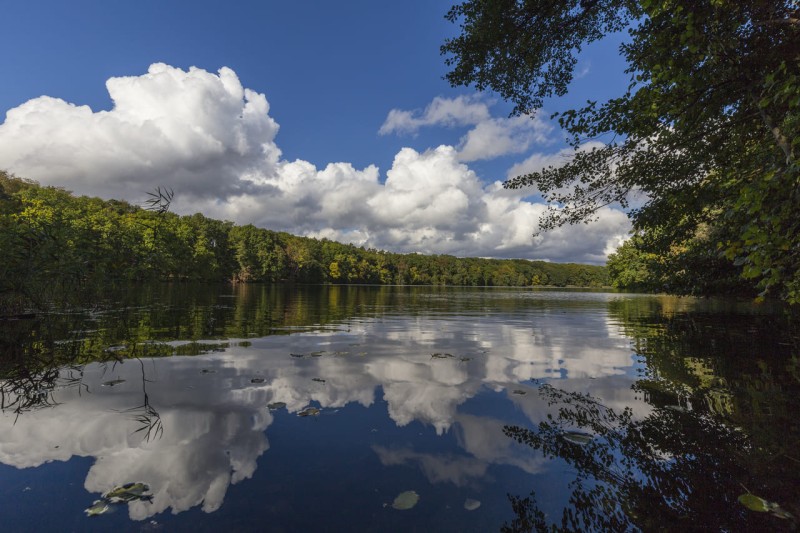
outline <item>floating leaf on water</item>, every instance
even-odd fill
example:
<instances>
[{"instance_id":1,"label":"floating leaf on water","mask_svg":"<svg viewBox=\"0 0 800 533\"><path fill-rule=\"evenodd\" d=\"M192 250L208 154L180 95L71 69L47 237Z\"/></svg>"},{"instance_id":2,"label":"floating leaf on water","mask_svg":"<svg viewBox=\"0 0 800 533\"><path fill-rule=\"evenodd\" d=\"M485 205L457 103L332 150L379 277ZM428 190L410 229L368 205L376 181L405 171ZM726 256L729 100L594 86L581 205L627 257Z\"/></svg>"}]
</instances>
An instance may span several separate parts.
<instances>
[{"instance_id":1,"label":"floating leaf on water","mask_svg":"<svg viewBox=\"0 0 800 533\"><path fill-rule=\"evenodd\" d=\"M750 493L746 493L738 496L738 501L744 506L749 509L753 511L762 512L768 512L770 509L768 501L761 498Z\"/></svg>"},{"instance_id":2,"label":"floating leaf on water","mask_svg":"<svg viewBox=\"0 0 800 533\"><path fill-rule=\"evenodd\" d=\"M95 500L92 506L84 510L87 516L96 516L104 514L110 511L111 509L108 502L102 499L100 500Z\"/></svg>"},{"instance_id":3,"label":"floating leaf on water","mask_svg":"<svg viewBox=\"0 0 800 533\"><path fill-rule=\"evenodd\" d=\"M200 372L204 374L209 374L216 373L216 370L204 368Z\"/></svg>"},{"instance_id":4,"label":"floating leaf on water","mask_svg":"<svg viewBox=\"0 0 800 533\"><path fill-rule=\"evenodd\" d=\"M347 351L338 351L334 352L335 357L336 356L344 356L349 355L349 352Z\"/></svg>"},{"instance_id":5,"label":"floating leaf on water","mask_svg":"<svg viewBox=\"0 0 800 533\"><path fill-rule=\"evenodd\" d=\"M114 380L108 381L102 383L102 386L111 387L113 387L117 385L125 382L125 380L123 379L118 379Z\"/></svg>"},{"instance_id":6,"label":"floating leaf on water","mask_svg":"<svg viewBox=\"0 0 800 533\"><path fill-rule=\"evenodd\" d=\"M782 508L777 503L768 501L751 493L746 493L738 496L738 501L744 506L752 511L761 512L768 512L774 516L784 519L790 519L794 516Z\"/></svg>"},{"instance_id":7,"label":"floating leaf on water","mask_svg":"<svg viewBox=\"0 0 800 533\"><path fill-rule=\"evenodd\" d=\"M326 381L325 379L317 378L312 378L312 382L313 381L321 383L325 383Z\"/></svg>"},{"instance_id":8,"label":"floating leaf on water","mask_svg":"<svg viewBox=\"0 0 800 533\"><path fill-rule=\"evenodd\" d=\"M443 359L451 358L455 357L451 354L447 353L432 353L431 356L432 358Z\"/></svg>"},{"instance_id":9,"label":"floating leaf on water","mask_svg":"<svg viewBox=\"0 0 800 533\"><path fill-rule=\"evenodd\" d=\"M284 402L273 402L275 403L271 403L267 406L269 410L276 410L281 409L286 407L286 403Z\"/></svg>"},{"instance_id":10,"label":"floating leaf on water","mask_svg":"<svg viewBox=\"0 0 800 533\"><path fill-rule=\"evenodd\" d=\"M417 504L419 500L419 496L416 492L412 490L403 492L396 497L393 502L392 505L393 508L399 510L407 510L413 508Z\"/></svg>"},{"instance_id":11,"label":"floating leaf on water","mask_svg":"<svg viewBox=\"0 0 800 533\"><path fill-rule=\"evenodd\" d=\"M527 391L519 389L516 389L512 391L512 394L519 395L526 395L527 393Z\"/></svg>"},{"instance_id":12,"label":"floating leaf on water","mask_svg":"<svg viewBox=\"0 0 800 533\"><path fill-rule=\"evenodd\" d=\"M304 417L311 416L317 416L320 412L321 411L317 408L313 407L308 407L298 412L298 416Z\"/></svg>"},{"instance_id":13,"label":"floating leaf on water","mask_svg":"<svg viewBox=\"0 0 800 533\"><path fill-rule=\"evenodd\" d=\"M135 483L129 483L115 488L103 495L103 499L112 503L118 503L129 502L137 500L151 500L153 496L144 494L149 491L149 487L146 483L137 482Z\"/></svg>"},{"instance_id":14,"label":"floating leaf on water","mask_svg":"<svg viewBox=\"0 0 800 533\"><path fill-rule=\"evenodd\" d=\"M581 445L585 445L589 443L594 439L593 435L586 433L575 431L568 431L563 434L563 438L567 441L574 444Z\"/></svg>"},{"instance_id":15,"label":"floating leaf on water","mask_svg":"<svg viewBox=\"0 0 800 533\"><path fill-rule=\"evenodd\" d=\"M315 357L320 357L327 352L323 350L319 351L317 351L309 353L310 356Z\"/></svg>"},{"instance_id":16,"label":"floating leaf on water","mask_svg":"<svg viewBox=\"0 0 800 533\"><path fill-rule=\"evenodd\" d=\"M254 384L260 384L265 382L265 378L257 377L256 378L252 378L250 381Z\"/></svg>"},{"instance_id":17,"label":"floating leaf on water","mask_svg":"<svg viewBox=\"0 0 800 533\"><path fill-rule=\"evenodd\" d=\"M290 353L290 356L296 358L301 358L305 355L304 354Z\"/></svg>"},{"instance_id":18,"label":"floating leaf on water","mask_svg":"<svg viewBox=\"0 0 800 533\"><path fill-rule=\"evenodd\" d=\"M471 361L472 358L468 357L461 357L459 358L461 362L466 362Z\"/></svg>"},{"instance_id":19,"label":"floating leaf on water","mask_svg":"<svg viewBox=\"0 0 800 533\"><path fill-rule=\"evenodd\" d=\"M464 503L464 508L469 511L472 511L477 509L480 507L481 503L480 501L469 498L467 498Z\"/></svg>"}]
</instances>

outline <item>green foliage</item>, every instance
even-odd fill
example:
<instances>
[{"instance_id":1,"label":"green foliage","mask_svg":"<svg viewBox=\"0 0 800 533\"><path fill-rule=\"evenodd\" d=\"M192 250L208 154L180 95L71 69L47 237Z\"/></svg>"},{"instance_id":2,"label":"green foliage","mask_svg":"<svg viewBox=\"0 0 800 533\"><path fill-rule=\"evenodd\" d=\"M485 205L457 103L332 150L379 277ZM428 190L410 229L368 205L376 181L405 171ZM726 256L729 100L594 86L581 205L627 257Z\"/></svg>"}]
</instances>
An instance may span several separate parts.
<instances>
[{"instance_id":1,"label":"green foliage","mask_svg":"<svg viewBox=\"0 0 800 533\"><path fill-rule=\"evenodd\" d=\"M562 2L522 2L515 0L472 0L452 7L446 16L447 20L461 23L462 34L445 42L441 48L442 54L452 54L445 62L454 69L445 78L453 85L465 85L474 83L479 90L490 88L498 92L502 97L515 103L515 112L522 113L541 107L543 98L565 94L575 65L574 51L584 43L600 39L607 33L622 30L633 16L638 16L635 2L570 0Z\"/></svg>"},{"instance_id":2,"label":"green foliage","mask_svg":"<svg viewBox=\"0 0 800 533\"><path fill-rule=\"evenodd\" d=\"M612 285L618 288L645 290L655 289L656 284L649 267L657 261L657 256L644 252L640 249L641 237L635 235L616 250L618 251L608 256L607 267Z\"/></svg>"},{"instance_id":3,"label":"green foliage","mask_svg":"<svg viewBox=\"0 0 800 533\"><path fill-rule=\"evenodd\" d=\"M613 286L620 288L656 292L668 292L673 294L706 296L727 294L753 297L758 292L753 284L741 279L742 269L721 257L715 250L716 235L711 235L708 227L702 226L696 235L681 242L673 243L665 250L655 231L642 235L635 235L609 256L607 265L609 277Z\"/></svg>"},{"instance_id":4,"label":"green foliage","mask_svg":"<svg viewBox=\"0 0 800 533\"><path fill-rule=\"evenodd\" d=\"M463 259L450 256L427 256L416 254L396 254L328 241L295 236L285 233L206 218L202 215L179 216L168 211L171 191L156 190L146 209L119 201L75 196L59 188L45 187L0 172L0 248L4 252L0 264L0 317L20 313L27 308L42 308L55 299L116 283L150 280L330 283L434 285L587 286L608 285L605 267L517 260Z\"/></svg>"},{"instance_id":5,"label":"green foliage","mask_svg":"<svg viewBox=\"0 0 800 533\"><path fill-rule=\"evenodd\" d=\"M516 104L515 113L526 113L541 106L543 96L565 94L581 46L627 26L630 37L620 48L629 65L630 85L625 93L604 103L590 102L583 108L565 112L558 118L576 152L569 163L514 178L505 184L509 189L535 185L553 207L541 224L542 229L591 219L600 207L617 203L625 209L629 192L645 192L648 202L630 213L636 230L649 240L647 248L672 270L695 269L721 260L736 270L744 291L755 283L763 295L772 293L792 302L800 302L800 223L794 213L800 202L800 170L796 157L800 136L800 21L798 3L779 0L675 0L515 1L470 0L452 9L447 18L461 23L462 34L441 47L454 71L447 76L451 84L474 84L480 89L491 88ZM706 246L692 255L703 260L689 260L673 248ZM578 148L588 139L606 140L605 146L586 151ZM699 269L686 275L703 275Z\"/></svg>"}]
</instances>

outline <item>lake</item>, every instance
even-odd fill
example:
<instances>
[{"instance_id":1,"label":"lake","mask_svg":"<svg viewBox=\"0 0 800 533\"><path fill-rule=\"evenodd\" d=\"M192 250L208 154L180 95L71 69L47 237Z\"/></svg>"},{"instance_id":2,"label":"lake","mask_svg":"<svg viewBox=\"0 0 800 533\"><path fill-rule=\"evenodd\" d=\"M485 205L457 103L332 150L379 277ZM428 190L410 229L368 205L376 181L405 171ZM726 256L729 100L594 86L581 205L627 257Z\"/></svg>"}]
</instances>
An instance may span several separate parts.
<instances>
[{"instance_id":1,"label":"lake","mask_svg":"<svg viewBox=\"0 0 800 533\"><path fill-rule=\"evenodd\" d=\"M220 286L152 285L114 293L79 309L55 309L32 320L1 321L0 507L6 531L527 531L546 524L581 530L711 529L716 530L792 530L800 516L800 334L781 309L747 302L614 293L501 288Z\"/></svg>"}]
</instances>

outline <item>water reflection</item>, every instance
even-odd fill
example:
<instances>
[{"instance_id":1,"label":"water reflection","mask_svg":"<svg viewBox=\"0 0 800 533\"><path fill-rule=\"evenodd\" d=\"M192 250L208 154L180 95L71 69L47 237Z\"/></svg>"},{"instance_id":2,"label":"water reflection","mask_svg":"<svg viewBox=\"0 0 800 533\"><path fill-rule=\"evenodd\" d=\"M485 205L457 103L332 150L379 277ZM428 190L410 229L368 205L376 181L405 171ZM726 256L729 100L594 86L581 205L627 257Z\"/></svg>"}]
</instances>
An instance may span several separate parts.
<instances>
[{"instance_id":1,"label":"water reflection","mask_svg":"<svg viewBox=\"0 0 800 533\"><path fill-rule=\"evenodd\" d=\"M594 397L541 383L538 394L557 410L544 421L530 426L510 425L504 428L505 435L553 458L561 459L575 469L569 502L561 515L548 516L535 494L509 496L516 517L504 526L503 531L604 530L643 530L709 527L726 531L796 530L798 513L796 491L800 483L796 453L800 439L796 417L798 405L798 375L795 371L798 351L797 322L790 317L769 314L753 315L750 307L735 313L730 306L710 312L710 302L698 302L687 308L686 301L667 299L656 300L616 300L609 308L633 341L643 362L640 379L632 386L655 408L645 417L637 420L632 409L614 409ZM641 303L660 308L643 311Z\"/></svg>"},{"instance_id":2,"label":"water reflection","mask_svg":"<svg viewBox=\"0 0 800 533\"><path fill-rule=\"evenodd\" d=\"M455 490L482 496L487 502L477 511L486 521L454 514L428 515L417 527L439 520L445 529L496 528L511 515L504 494L557 477L563 480L558 503L578 517L583 508L570 504L562 459L586 479L626 483L615 495L628 507L608 506L602 516L619 526L630 513L645 513L649 500L641 483L650 458L670 472L679 471L685 456L693 476L678 478L679 494L696 492L706 469L715 464L720 471L704 481L726 485L718 505L735 505L735 483L768 494L767 487L727 467L742 462L728 451L745 449L739 441L751 435L728 429L742 424L750 432L773 423L742 408L741 393L716 357L733 347L725 333L705 333L702 320L692 315L689 333L681 328L687 309L653 311L653 301L670 306L669 299L601 294L385 288L359 289L343 287L288 290L251 286L196 293L183 286L150 293L142 290L115 306L76 315L84 322L45 329L43 325L26 325L11 344L17 352L46 354L59 363L54 367L21 356L5 367L4 407L0 422L0 463L27 469L80 456L94 460L82 480L89 506L93 498L129 481L147 482L154 499L128 503L129 517L137 521L198 508L208 513L219 510L236 484L299 484L311 458L306 455L279 455L292 465L289 471L269 461L272 440L284 448L311 449L327 462L310 473L327 491L338 485L324 474L328 469L344 477L342 453L358 453L358 467L387 479L418 471L436 492L424 494L419 509ZM532 432L551 416L567 416L558 401L580 407L586 393L603 404L606 435L579 449ZM771 366L741 361L734 366L738 379L750 379L742 367L767 369L772 378L757 385L796 390L796 383ZM713 434L720 414L730 418L716 448L686 436L669 444L669 435ZM549 506L523 495L511 499L518 516L532 516ZM604 457L638 462L620 477L601 476ZM769 407L785 423L795 404L775 392ZM357 527L377 527L391 516L369 512L358 517ZM609 495L584 484L579 500L595 502ZM574 456L560 452L593 448L606 455ZM764 329L755 319L737 315L756 332ZM46 390L47 401L31 407L39 389ZM321 412L304 418L296 416L311 405ZM248 511L277 514L284 520L286 512L273 508ZM531 379L557 384L558 389L543 389ZM736 344L742 359L753 355L741 343ZM769 361L785 361L787 353L771 353ZM373 426L360 434L361 416ZM707 400L722 390L729 400ZM336 442L348 442L351 450L341 451ZM286 407L270 410L267 406L279 402ZM44 338L36 348L28 340ZM437 437L426 439L424 427Z\"/></svg>"}]
</instances>

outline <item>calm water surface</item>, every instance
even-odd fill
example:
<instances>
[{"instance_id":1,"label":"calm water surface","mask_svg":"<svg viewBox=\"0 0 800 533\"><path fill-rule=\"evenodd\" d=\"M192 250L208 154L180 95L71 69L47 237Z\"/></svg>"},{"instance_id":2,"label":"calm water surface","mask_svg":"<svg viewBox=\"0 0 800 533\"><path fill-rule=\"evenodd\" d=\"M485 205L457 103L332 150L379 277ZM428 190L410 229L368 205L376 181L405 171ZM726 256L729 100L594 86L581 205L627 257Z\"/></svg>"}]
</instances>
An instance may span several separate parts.
<instances>
[{"instance_id":1,"label":"calm water surface","mask_svg":"<svg viewBox=\"0 0 800 533\"><path fill-rule=\"evenodd\" d=\"M525 531L549 524L583 530L709 529L714 530L791 530L800 514L799 334L780 310L738 302L621 294L530 290L378 287L163 286L138 288L75 312L57 311L34 320L0 322L0 401L0 507L5 531L499 531ZM145 483L149 490L94 517L84 512L116 486ZM404 502L395 498L409 490L417 495Z\"/></svg>"}]
</instances>

